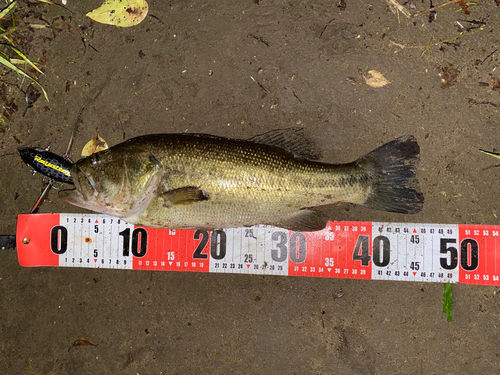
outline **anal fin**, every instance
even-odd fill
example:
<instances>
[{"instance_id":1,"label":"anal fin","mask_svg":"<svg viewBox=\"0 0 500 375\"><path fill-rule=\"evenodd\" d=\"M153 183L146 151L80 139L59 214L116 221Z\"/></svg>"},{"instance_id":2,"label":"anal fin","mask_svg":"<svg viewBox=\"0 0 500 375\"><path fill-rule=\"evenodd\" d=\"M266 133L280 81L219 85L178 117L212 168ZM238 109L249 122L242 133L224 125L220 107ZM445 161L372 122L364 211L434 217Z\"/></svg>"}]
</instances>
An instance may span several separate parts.
<instances>
[{"instance_id":1,"label":"anal fin","mask_svg":"<svg viewBox=\"0 0 500 375\"><path fill-rule=\"evenodd\" d=\"M328 218L324 215L315 211L307 209L304 209L289 217L278 221L279 222L268 223L271 225L290 230L297 231L317 231L321 230L325 228L328 221Z\"/></svg>"}]
</instances>

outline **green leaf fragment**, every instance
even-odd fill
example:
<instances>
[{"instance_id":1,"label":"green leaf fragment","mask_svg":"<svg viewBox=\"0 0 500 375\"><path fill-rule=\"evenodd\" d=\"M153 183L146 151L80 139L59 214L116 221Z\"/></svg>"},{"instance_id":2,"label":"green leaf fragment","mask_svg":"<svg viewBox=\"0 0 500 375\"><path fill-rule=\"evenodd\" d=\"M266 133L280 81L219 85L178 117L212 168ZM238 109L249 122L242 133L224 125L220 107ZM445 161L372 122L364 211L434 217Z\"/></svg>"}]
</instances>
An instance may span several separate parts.
<instances>
[{"instance_id":1,"label":"green leaf fragment","mask_svg":"<svg viewBox=\"0 0 500 375\"><path fill-rule=\"evenodd\" d=\"M443 312L447 314L447 321L452 321L452 314L453 310L452 303L452 285L454 285L450 283L446 283L444 284L443 297Z\"/></svg>"},{"instance_id":2,"label":"green leaf fragment","mask_svg":"<svg viewBox=\"0 0 500 375\"><path fill-rule=\"evenodd\" d=\"M486 154L500 159L500 154L495 153L487 151L480 149L480 151Z\"/></svg>"},{"instance_id":3,"label":"green leaf fragment","mask_svg":"<svg viewBox=\"0 0 500 375\"><path fill-rule=\"evenodd\" d=\"M0 55L0 63L11 69L17 73L22 76L24 76L29 79L40 87L48 103L49 100L46 92L40 83L33 77L27 73L20 69L10 62L10 60Z\"/></svg>"},{"instance_id":4,"label":"green leaf fragment","mask_svg":"<svg viewBox=\"0 0 500 375\"><path fill-rule=\"evenodd\" d=\"M8 13L12 10L12 8L16 6L17 5L17 1L13 1L0 11L0 19L1 19Z\"/></svg>"}]
</instances>

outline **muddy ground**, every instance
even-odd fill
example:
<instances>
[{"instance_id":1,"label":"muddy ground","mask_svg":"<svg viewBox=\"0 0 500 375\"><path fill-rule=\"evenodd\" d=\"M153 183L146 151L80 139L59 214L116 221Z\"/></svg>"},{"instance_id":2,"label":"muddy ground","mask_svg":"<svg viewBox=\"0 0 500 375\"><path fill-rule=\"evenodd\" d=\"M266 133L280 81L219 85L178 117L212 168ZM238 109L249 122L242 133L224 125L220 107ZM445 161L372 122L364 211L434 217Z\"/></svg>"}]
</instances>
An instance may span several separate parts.
<instances>
[{"instance_id":1,"label":"muddy ground","mask_svg":"<svg viewBox=\"0 0 500 375\"><path fill-rule=\"evenodd\" d=\"M38 77L49 95L50 103L41 97L25 112L24 94L13 85L3 89L4 113L9 116L0 133L0 234L15 234L17 214L28 213L43 188L41 175L33 176L17 155L18 146L51 146L52 151L63 154L74 126L78 125L71 155L76 160L83 145L95 135L96 126L110 146L137 135L161 132L200 132L244 138L273 129L300 125L307 128L328 162L347 162L400 135L413 134L421 146L420 180L425 197L424 211L415 215L391 214L345 204L325 209L333 220L500 224L497 160L481 153L477 149L500 150L499 119L500 94L493 79L499 77L500 9L493 0L480 0L466 16L456 3L438 10L436 19L430 24L428 12L411 19L391 11L384 1L347 0L345 10L335 1L261 1L259 6L251 0L150 1L150 15L138 27L117 28L93 22L84 14L100 5L100 0L68 1L68 10L46 4L20 2L19 45L32 60L42 62L43 76ZM500 295L495 287L454 285L453 322L447 322L442 310L442 284L234 275L19 267L14 249L0 252L0 359L3 374L355 374L497 374L499 367ZM54 190L39 212L86 212L59 201ZM369 70L378 70L392 83L382 88L370 88L363 78ZM99 345L68 348L81 336ZM45 29L22 29L26 23L51 25ZM415 13L429 8L429 3L417 1ZM463 30L486 25L454 39ZM332 297L341 288L344 298ZM16 81L26 91L27 82Z\"/></svg>"}]
</instances>

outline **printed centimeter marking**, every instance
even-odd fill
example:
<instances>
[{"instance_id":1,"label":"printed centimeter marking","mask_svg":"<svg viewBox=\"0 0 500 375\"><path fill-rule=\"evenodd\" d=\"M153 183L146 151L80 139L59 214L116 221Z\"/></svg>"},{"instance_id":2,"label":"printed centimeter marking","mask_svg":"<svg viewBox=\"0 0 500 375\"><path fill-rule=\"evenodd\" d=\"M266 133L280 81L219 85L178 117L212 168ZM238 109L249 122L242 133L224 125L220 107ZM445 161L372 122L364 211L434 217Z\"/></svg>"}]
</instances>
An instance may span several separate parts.
<instances>
[{"instance_id":1,"label":"printed centimeter marking","mask_svg":"<svg viewBox=\"0 0 500 375\"><path fill-rule=\"evenodd\" d=\"M57 266L122 269L227 273L406 281L443 282L491 285L500 285L500 226L367 222L330 222L325 230L314 232L295 232L266 225L213 231L197 230L174 230L137 227L114 217L95 214L40 214L36 215L20 215L18 221L17 244L19 261L22 266Z\"/></svg>"}]
</instances>

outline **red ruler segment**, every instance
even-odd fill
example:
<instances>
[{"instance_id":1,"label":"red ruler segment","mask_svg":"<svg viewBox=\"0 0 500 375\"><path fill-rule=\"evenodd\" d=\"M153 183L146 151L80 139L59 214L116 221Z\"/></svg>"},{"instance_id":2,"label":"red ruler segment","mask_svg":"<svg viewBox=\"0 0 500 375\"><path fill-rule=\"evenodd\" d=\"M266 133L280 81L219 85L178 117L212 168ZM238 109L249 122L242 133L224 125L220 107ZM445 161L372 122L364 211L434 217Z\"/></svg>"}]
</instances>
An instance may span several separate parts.
<instances>
[{"instance_id":1,"label":"red ruler segment","mask_svg":"<svg viewBox=\"0 0 500 375\"><path fill-rule=\"evenodd\" d=\"M500 285L500 226L369 222L329 222L325 230L314 232L295 232L266 225L212 231L155 229L131 225L115 217L96 214L39 214L35 215L20 215L18 219L17 244L19 263L23 266L54 266L169 271L183 271L337 278L461 283L488 285Z\"/></svg>"}]
</instances>

